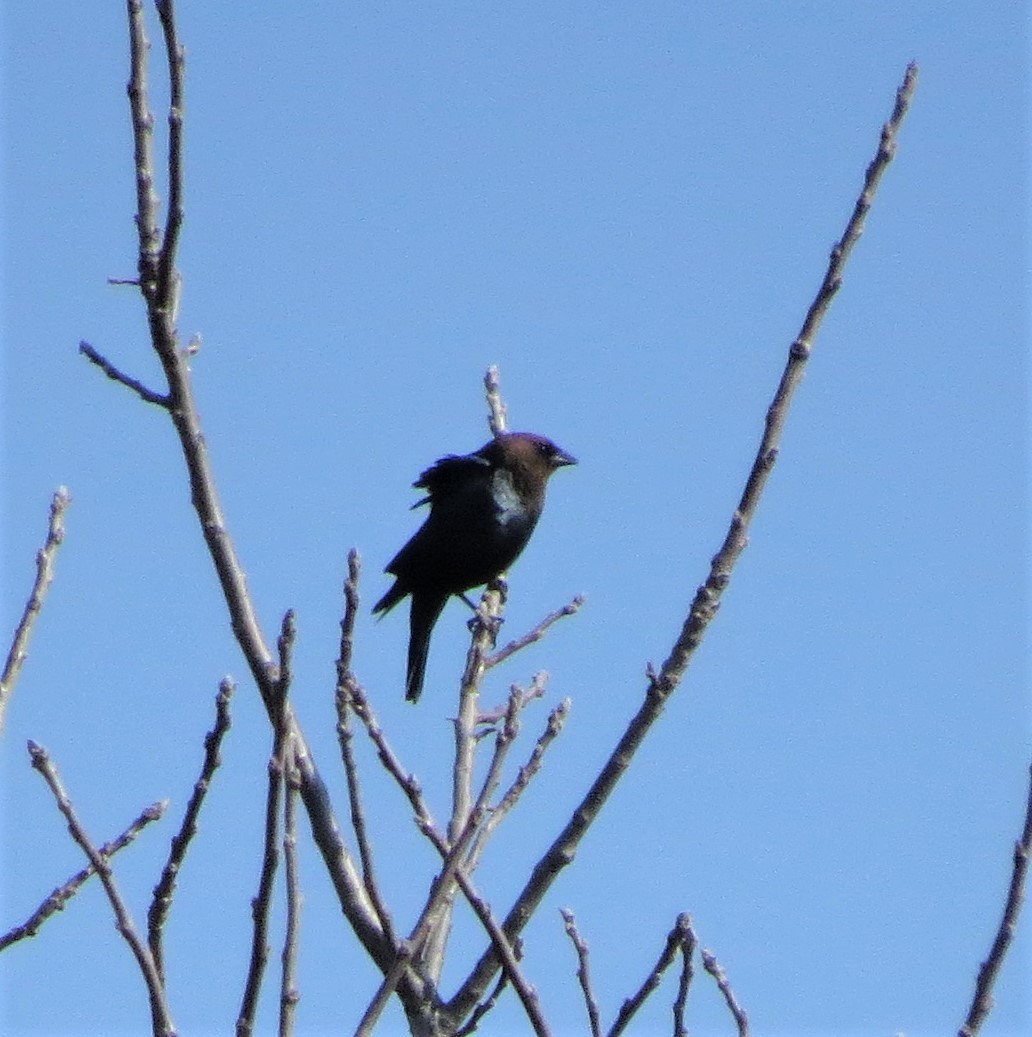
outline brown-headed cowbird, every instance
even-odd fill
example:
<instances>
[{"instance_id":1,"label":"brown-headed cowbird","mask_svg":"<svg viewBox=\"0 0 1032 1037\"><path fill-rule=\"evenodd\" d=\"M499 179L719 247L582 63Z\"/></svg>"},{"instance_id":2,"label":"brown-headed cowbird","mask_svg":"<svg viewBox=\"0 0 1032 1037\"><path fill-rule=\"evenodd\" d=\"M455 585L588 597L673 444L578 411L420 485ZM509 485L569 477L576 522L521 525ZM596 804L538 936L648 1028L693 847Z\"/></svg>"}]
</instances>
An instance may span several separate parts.
<instances>
[{"instance_id":1,"label":"brown-headed cowbird","mask_svg":"<svg viewBox=\"0 0 1032 1037\"><path fill-rule=\"evenodd\" d=\"M414 507L429 503L431 512L422 526L384 569L397 579L372 611L384 614L409 594L412 598L405 698L415 703L422 690L431 632L449 597L490 582L511 565L525 547L543 509L547 480L559 467L576 464L576 460L545 437L529 433L502 433L473 454L446 456L424 471L413 485L428 492Z\"/></svg>"}]
</instances>

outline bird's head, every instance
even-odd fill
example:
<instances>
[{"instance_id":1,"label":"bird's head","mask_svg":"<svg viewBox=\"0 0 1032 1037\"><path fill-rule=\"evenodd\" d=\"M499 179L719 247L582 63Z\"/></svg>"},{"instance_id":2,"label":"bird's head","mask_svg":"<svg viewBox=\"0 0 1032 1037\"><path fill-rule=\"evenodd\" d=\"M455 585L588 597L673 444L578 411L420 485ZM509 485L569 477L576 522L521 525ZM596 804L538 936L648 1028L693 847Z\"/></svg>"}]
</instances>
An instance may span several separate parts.
<instances>
[{"instance_id":1,"label":"bird's head","mask_svg":"<svg viewBox=\"0 0 1032 1037\"><path fill-rule=\"evenodd\" d=\"M522 472L533 481L540 482L542 486L555 471L562 467L577 464L577 460L546 437L531 433L514 432L503 433L496 437L492 446L498 453L500 464L513 470Z\"/></svg>"}]
</instances>

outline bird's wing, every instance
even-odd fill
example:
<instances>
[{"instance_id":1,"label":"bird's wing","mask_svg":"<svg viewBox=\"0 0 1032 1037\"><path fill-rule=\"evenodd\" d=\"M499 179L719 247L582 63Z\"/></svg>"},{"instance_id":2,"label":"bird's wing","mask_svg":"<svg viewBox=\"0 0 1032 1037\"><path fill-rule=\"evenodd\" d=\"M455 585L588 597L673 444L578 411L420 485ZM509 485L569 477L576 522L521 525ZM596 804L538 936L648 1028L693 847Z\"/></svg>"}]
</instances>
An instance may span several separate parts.
<instances>
[{"instance_id":1,"label":"bird's wing","mask_svg":"<svg viewBox=\"0 0 1032 1037\"><path fill-rule=\"evenodd\" d=\"M427 495L411 506L415 508L427 503L435 503L457 494L468 492L471 486L487 478L491 469L491 463L482 456L472 455L449 455L440 459L422 473L413 487L428 490Z\"/></svg>"}]
</instances>

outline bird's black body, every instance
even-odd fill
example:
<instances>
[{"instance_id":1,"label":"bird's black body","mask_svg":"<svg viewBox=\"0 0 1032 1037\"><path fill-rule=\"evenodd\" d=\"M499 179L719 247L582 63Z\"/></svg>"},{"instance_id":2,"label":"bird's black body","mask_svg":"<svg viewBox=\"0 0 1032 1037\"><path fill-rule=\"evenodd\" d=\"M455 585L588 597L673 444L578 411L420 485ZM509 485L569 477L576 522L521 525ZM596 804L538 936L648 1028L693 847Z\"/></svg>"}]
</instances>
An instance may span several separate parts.
<instances>
[{"instance_id":1,"label":"bird's black body","mask_svg":"<svg viewBox=\"0 0 1032 1037\"><path fill-rule=\"evenodd\" d=\"M385 571L397 577L394 584L374 607L373 612L386 612L408 595L412 595L406 698L415 702L422 691L430 634L448 598L489 582L510 566L526 545L543 509L546 481L557 468L577 462L548 439L530 433L503 433L471 455L444 457L422 473L414 485L428 493L416 506L429 503L431 512L422 526L389 563Z\"/></svg>"}]
</instances>

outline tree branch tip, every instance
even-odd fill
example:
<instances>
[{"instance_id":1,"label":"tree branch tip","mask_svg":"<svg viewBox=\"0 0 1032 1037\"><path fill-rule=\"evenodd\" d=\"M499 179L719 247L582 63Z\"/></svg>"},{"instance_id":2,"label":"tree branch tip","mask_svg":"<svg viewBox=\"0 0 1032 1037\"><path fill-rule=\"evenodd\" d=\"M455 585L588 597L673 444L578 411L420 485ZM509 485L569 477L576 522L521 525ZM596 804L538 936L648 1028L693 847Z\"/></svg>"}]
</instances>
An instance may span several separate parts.
<instances>
[{"instance_id":1,"label":"tree branch tip","mask_svg":"<svg viewBox=\"0 0 1032 1037\"><path fill-rule=\"evenodd\" d=\"M160 393L148 388L138 380L124 373L85 340L81 340L79 344L79 353L87 357L92 363L100 368L106 376L130 389L146 402L160 406L167 410L171 410L171 399L169 395Z\"/></svg>"}]
</instances>

